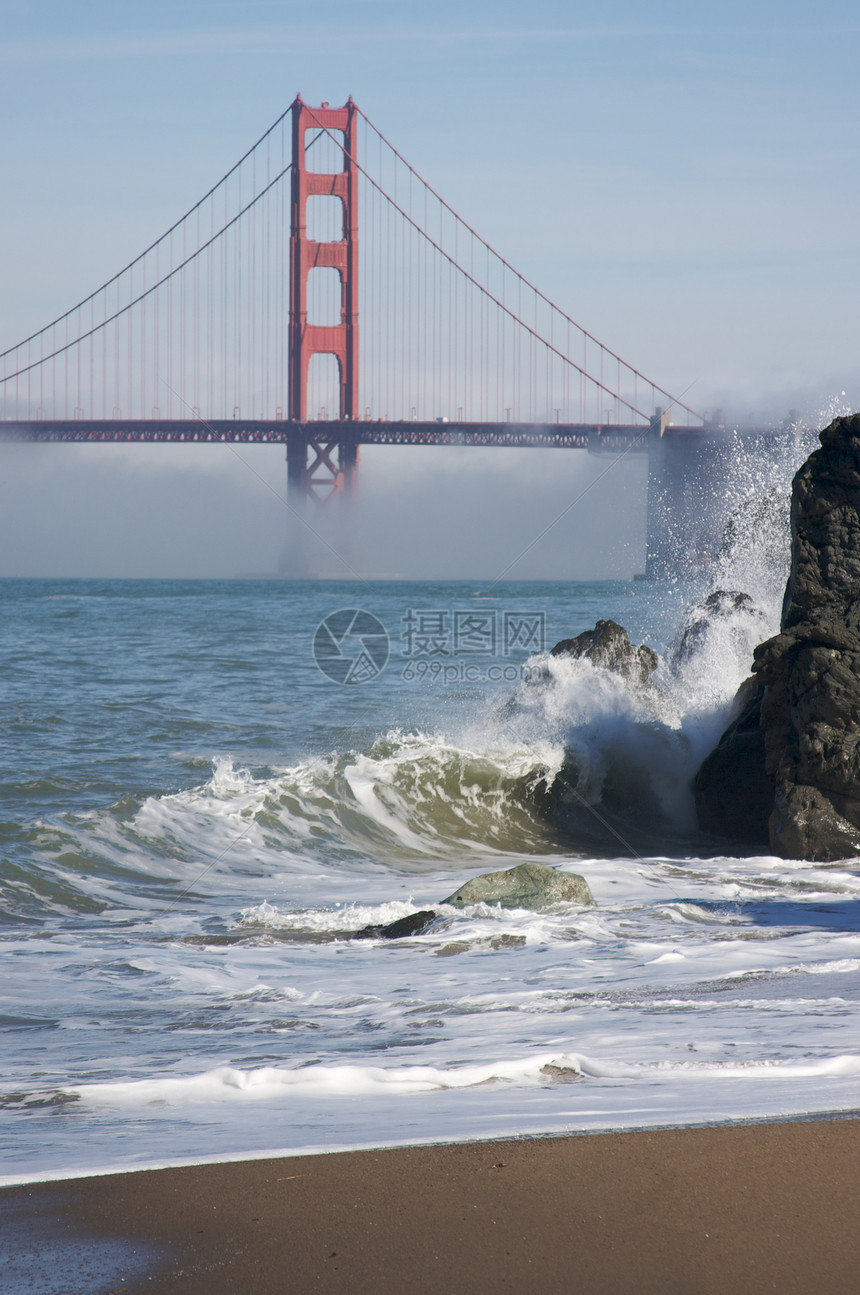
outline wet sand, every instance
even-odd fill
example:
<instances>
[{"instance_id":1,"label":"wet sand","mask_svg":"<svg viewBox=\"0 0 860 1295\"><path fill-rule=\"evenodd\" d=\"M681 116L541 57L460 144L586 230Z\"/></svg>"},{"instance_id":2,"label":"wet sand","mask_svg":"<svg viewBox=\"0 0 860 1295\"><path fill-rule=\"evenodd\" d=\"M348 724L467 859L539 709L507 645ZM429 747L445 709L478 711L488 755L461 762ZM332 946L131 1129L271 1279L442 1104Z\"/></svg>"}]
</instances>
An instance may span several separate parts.
<instances>
[{"instance_id":1,"label":"wet sand","mask_svg":"<svg viewBox=\"0 0 860 1295\"><path fill-rule=\"evenodd\" d=\"M3 1295L77 1295L118 1292L278 1295L285 1292L401 1293L434 1295L511 1291L531 1295L744 1295L761 1292L854 1295L860 1290L860 1119L575 1136L342 1153L155 1170L8 1188L0 1191Z\"/></svg>"}]
</instances>

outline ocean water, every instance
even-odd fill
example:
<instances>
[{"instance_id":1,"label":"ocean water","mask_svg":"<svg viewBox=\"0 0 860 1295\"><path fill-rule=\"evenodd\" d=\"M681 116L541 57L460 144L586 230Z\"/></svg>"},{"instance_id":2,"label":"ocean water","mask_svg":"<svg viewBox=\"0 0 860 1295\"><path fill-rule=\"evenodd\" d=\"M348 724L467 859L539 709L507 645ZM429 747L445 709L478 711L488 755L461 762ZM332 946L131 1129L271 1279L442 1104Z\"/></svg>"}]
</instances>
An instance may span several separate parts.
<instances>
[{"instance_id":1,"label":"ocean water","mask_svg":"<svg viewBox=\"0 0 860 1295\"><path fill-rule=\"evenodd\" d=\"M738 854L696 835L688 780L722 727L754 645L777 625L786 551L779 516L766 562L735 554L691 585L392 583L6 580L0 583L3 665L0 686L0 1182L267 1153L856 1111L860 1104L860 878L855 860L828 867ZM586 876L597 905L532 912L479 905L459 911L440 902L472 875L532 860ZM662 655L654 687L640 689L587 663L548 657L545 649L602 618L614 618ZM570 820L547 820L536 789L550 785L567 748L579 762L578 800ZM439 917L422 935L394 940L352 938L363 926L388 922L417 908L435 908ZM708 590L742 583L752 599L738 610L700 606Z\"/></svg>"}]
</instances>

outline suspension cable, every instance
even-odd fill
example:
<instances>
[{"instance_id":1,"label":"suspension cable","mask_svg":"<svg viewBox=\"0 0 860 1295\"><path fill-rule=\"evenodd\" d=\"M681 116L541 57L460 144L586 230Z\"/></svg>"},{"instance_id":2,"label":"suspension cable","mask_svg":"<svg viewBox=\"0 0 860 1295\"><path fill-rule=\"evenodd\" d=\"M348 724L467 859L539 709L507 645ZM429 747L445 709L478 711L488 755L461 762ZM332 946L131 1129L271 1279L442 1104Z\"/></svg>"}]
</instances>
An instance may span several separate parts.
<instances>
[{"instance_id":1,"label":"suspension cable","mask_svg":"<svg viewBox=\"0 0 860 1295\"><path fill-rule=\"evenodd\" d=\"M620 363L637 378L642 378L675 405L696 418L704 420L702 416L675 399L671 393L646 379L643 374L593 335L558 306L528 279L518 271L451 207L439 193L406 160L356 104L356 111L394 154L445 209L515 277L546 304L586 337Z\"/></svg>"},{"instance_id":2,"label":"suspension cable","mask_svg":"<svg viewBox=\"0 0 860 1295\"><path fill-rule=\"evenodd\" d=\"M163 234L133 260L94 291L56 319L17 344L0 353L0 360L55 327L91 301L120 279L154 250L205 203L243 164L281 123L291 111L292 104L277 119L269 128L221 178L209 191Z\"/></svg>"},{"instance_id":3,"label":"suspension cable","mask_svg":"<svg viewBox=\"0 0 860 1295\"><path fill-rule=\"evenodd\" d=\"M0 382L5 383L40 366L46 361L64 353L119 319L151 295L197 258L228 231L270 191L293 167L292 161L267 185L235 215L224 224L221 229L193 252L180 264L170 270L149 287L92 328L54 351L23 367L0 378ZM39 337L74 312L70 311L32 337L29 341ZM21 343L2 354L9 354L27 343ZM119 279L119 275L108 281L111 285ZM137 264L141 258L137 258L126 270ZM86 298L82 305L92 298Z\"/></svg>"}]
</instances>

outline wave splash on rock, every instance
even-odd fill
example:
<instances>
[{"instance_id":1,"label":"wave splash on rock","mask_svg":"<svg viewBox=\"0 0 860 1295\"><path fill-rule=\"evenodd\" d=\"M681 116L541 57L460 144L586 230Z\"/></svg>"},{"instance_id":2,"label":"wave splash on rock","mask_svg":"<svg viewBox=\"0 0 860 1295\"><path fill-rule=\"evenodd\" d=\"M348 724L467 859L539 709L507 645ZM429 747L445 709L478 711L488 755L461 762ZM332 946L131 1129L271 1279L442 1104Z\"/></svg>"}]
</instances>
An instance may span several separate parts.
<instances>
[{"instance_id":1,"label":"wave splash on rock","mask_svg":"<svg viewBox=\"0 0 860 1295\"><path fill-rule=\"evenodd\" d=\"M634 646L620 625L602 620L591 630L555 645L540 676L523 687L506 708L507 720L540 714L545 729L562 716L565 755L560 769L535 780L530 791L540 811L581 846L603 851L676 850L685 842L698 853L725 852L727 840L784 857L826 862L860 852L860 415L836 418L820 435L821 448L812 453L794 477L791 496L778 486L742 500L729 518L707 593L689 610L674 643L661 659L647 645Z\"/></svg>"},{"instance_id":2,"label":"wave splash on rock","mask_svg":"<svg viewBox=\"0 0 860 1295\"><path fill-rule=\"evenodd\" d=\"M700 825L711 831L720 819L731 824L738 839L754 843L764 838L777 856L824 862L860 853L860 414L836 419L820 433L821 448L812 453L793 479L791 507L791 567L784 598L779 632L755 648L753 674L736 697L737 715L695 777ZM746 814L728 819L733 803L744 801Z\"/></svg>"},{"instance_id":3,"label":"wave splash on rock","mask_svg":"<svg viewBox=\"0 0 860 1295\"><path fill-rule=\"evenodd\" d=\"M708 851L697 826L691 784L693 773L722 730L732 696L748 669L755 645L773 626L772 618L744 592L715 589L690 610L668 651L660 658L649 646L632 644L626 631L614 621L600 620L594 628L557 644L497 717L512 732L526 739L537 734L562 744L564 754L561 764L529 779L528 794L533 804L573 849L603 854Z\"/></svg>"}]
</instances>

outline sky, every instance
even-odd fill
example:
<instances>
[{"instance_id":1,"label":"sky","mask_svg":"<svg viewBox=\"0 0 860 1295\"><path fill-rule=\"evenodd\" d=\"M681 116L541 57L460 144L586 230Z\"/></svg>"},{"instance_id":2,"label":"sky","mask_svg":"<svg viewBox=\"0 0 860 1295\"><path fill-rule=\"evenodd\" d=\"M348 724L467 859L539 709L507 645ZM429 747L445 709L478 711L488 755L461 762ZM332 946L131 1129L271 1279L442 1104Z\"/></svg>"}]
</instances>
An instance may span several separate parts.
<instances>
[{"instance_id":1,"label":"sky","mask_svg":"<svg viewBox=\"0 0 860 1295\"><path fill-rule=\"evenodd\" d=\"M12 345L78 301L150 243L199 198L300 93L308 103L355 101L408 159L497 250L601 340L697 408L742 420L780 419L793 407L814 422L835 406L860 408L856 310L860 264L860 12L836 0L687 3L574 0L438 0L433 6L376 0L325 3L131 0L110 3L0 0L0 111L5 122L0 237L0 350ZM230 576L275 573L286 542L283 451L267 448L17 446L0 448L0 576ZM363 451L350 563L370 575L493 578L558 514L558 525L510 571L519 577L624 578L642 567L645 463L625 461L612 471L581 452L373 449Z\"/></svg>"}]
</instances>

